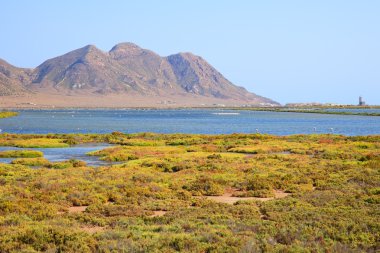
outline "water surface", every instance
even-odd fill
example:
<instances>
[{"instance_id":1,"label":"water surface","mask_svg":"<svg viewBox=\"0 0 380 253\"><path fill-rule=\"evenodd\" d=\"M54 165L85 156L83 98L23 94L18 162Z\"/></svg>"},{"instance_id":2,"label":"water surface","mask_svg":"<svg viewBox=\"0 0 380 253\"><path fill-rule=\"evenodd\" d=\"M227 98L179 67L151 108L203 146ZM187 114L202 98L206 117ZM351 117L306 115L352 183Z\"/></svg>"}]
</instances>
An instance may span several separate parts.
<instances>
[{"instance_id":1,"label":"water surface","mask_svg":"<svg viewBox=\"0 0 380 253\"><path fill-rule=\"evenodd\" d=\"M19 116L11 118L0 119L0 128L3 132L16 133L109 133L115 131L130 133L143 132L170 133L226 134L233 133L252 133L256 132L279 135L322 133L332 133L348 135L363 135L380 134L380 117L375 117L351 115L339 115L281 112L220 110L214 109L187 109L165 110L143 110L131 109L129 110L21 110Z\"/></svg>"},{"instance_id":2,"label":"water surface","mask_svg":"<svg viewBox=\"0 0 380 253\"><path fill-rule=\"evenodd\" d=\"M78 145L70 147L64 148L26 148L8 147L0 146L0 151L13 150L36 150L40 151L44 153L44 157L51 162L59 162L72 159L80 160L86 162L88 166L103 166L112 165L113 163L100 160L98 156L89 156L85 154L94 151L100 150L105 148L110 147L110 145L104 144L92 144L90 145ZM0 163L10 163L14 158L0 158Z\"/></svg>"}]
</instances>

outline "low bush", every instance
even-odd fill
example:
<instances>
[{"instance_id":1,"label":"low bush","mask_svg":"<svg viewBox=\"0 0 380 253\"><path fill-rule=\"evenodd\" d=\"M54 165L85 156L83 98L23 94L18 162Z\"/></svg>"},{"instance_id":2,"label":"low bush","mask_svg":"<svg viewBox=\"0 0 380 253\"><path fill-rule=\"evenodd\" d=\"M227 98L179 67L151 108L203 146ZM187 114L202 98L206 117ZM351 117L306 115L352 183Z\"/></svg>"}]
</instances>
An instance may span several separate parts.
<instances>
[{"instance_id":1,"label":"low bush","mask_svg":"<svg viewBox=\"0 0 380 253\"><path fill-rule=\"evenodd\" d=\"M0 151L0 158L30 158L43 157L43 153L41 151L31 150L9 150L5 151Z\"/></svg>"}]
</instances>

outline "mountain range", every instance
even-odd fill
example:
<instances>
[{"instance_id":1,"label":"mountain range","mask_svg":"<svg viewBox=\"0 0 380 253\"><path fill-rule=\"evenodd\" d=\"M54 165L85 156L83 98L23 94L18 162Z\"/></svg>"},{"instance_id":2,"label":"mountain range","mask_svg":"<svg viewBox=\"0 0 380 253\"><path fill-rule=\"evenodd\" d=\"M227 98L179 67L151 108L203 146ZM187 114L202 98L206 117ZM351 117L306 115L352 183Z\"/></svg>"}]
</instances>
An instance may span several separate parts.
<instances>
[{"instance_id":1,"label":"mountain range","mask_svg":"<svg viewBox=\"0 0 380 253\"><path fill-rule=\"evenodd\" d=\"M0 96L3 101L14 101L13 106L27 105L64 106L97 106L114 107L131 105L142 106L166 103L180 105L208 105L215 104L238 105L255 105L268 106L279 105L275 101L259 96L233 84L201 57L190 53L180 53L163 57L149 50L141 48L133 43L121 43L114 46L109 52L105 52L92 45L84 47L45 61L34 69L18 68L0 59Z\"/></svg>"}]
</instances>

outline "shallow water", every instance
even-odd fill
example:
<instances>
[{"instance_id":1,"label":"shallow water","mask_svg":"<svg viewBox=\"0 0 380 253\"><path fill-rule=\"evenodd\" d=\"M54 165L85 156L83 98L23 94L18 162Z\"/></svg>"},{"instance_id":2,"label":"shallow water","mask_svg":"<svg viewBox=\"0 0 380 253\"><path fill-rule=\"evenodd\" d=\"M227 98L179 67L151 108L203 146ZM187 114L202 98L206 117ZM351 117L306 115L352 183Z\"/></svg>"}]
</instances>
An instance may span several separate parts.
<instances>
[{"instance_id":1,"label":"shallow water","mask_svg":"<svg viewBox=\"0 0 380 253\"><path fill-rule=\"evenodd\" d=\"M380 113L380 109L378 108L369 109L353 108L342 108L338 109L332 108L327 108L329 109L324 109L325 111L340 112L360 113L375 113L379 114Z\"/></svg>"},{"instance_id":2,"label":"shallow water","mask_svg":"<svg viewBox=\"0 0 380 253\"><path fill-rule=\"evenodd\" d=\"M58 162L73 159L81 160L86 162L88 166L103 166L112 165L113 163L100 160L98 156L89 156L85 154L94 151L100 150L105 148L110 147L110 145L104 144L93 144L91 145L80 145L64 148L28 148L6 147L0 147L0 151L11 150L36 150L40 151L44 153L44 158L52 162ZM15 158L0 158L0 163L9 163Z\"/></svg>"},{"instance_id":3,"label":"shallow water","mask_svg":"<svg viewBox=\"0 0 380 253\"><path fill-rule=\"evenodd\" d=\"M374 117L350 115L338 115L278 112L222 110L212 109L187 109L165 110L142 110L133 109L129 110L21 110L19 116L0 120L0 128L3 132L16 133L109 133L115 131L130 133L143 132L172 133L226 134L231 133L252 133L256 132L279 135L322 133L332 133L348 135L361 135L380 134L380 117Z\"/></svg>"}]
</instances>

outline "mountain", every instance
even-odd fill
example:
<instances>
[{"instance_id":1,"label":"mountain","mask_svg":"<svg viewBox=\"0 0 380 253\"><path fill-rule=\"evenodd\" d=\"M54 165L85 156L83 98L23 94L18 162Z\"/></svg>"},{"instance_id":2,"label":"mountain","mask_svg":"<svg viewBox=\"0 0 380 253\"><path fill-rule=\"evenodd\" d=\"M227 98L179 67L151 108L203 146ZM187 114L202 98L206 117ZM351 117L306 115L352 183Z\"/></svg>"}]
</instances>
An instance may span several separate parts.
<instances>
[{"instance_id":1,"label":"mountain","mask_svg":"<svg viewBox=\"0 0 380 253\"><path fill-rule=\"evenodd\" d=\"M28 91L25 87L26 84L30 83L31 79L30 74L31 76L31 70L27 69L18 68L13 66L0 58L0 96L15 95L20 95Z\"/></svg>"},{"instance_id":2,"label":"mountain","mask_svg":"<svg viewBox=\"0 0 380 253\"><path fill-rule=\"evenodd\" d=\"M243 88L234 85L223 76L214 68L203 59L190 53L179 53L179 54L168 56L167 59L171 65L178 83L181 87L187 91L187 92L204 96L211 96L224 99L229 98L233 98L245 100L246 99L255 99L256 96L248 92Z\"/></svg>"},{"instance_id":3,"label":"mountain","mask_svg":"<svg viewBox=\"0 0 380 253\"><path fill-rule=\"evenodd\" d=\"M118 96L121 101L124 96L125 105L129 105L127 99L134 99L138 97L148 102L150 98L160 98L167 99L177 104L182 102L198 104L204 100L208 103L223 103L240 105L244 104L267 105L279 105L276 102L249 92L245 89L234 85L213 67L201 57L188 53L180 53L163 57L149 50L141 48L133 43L121 43L114 46L109 52L105 52L92 45L87 46L48 60L33 69L24 69L15 67L4 61L0 61L0 96L20 95L24 94L27 98L44 97L48 98L52 96L59 100L60 95L64 99L83 97L89 98L94 97L100 100Z\"/></svg>"}]
</instances>

